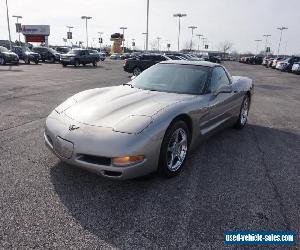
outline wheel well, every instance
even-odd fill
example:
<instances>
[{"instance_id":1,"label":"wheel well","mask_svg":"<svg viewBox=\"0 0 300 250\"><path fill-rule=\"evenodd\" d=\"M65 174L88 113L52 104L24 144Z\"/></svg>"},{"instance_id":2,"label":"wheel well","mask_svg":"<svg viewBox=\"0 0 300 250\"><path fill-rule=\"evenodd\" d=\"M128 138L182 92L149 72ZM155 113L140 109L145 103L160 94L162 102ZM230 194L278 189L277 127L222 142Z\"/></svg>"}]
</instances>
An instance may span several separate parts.
<instances>
[{"instance_id":1,"label":"wheel well","mask_svg":"<svg viewBox=\"0 0 300 250\"><path fill-rule=\"evenodd\" d=\"M191 117L186 114L182 114L180 115L179 115L173 119L173 122L172 120L171 124L179 120L181 120L185 122L188 127L190 134L191 137L193 130L193 126Z\"/></svg>"},{"instance_id":2,"label":"wheel well","mask_svg":"<svg viewBox=\"0 0 300 250\"><path fill-rule=\"evenodd\" d=\"M249 90L246 94L248 95L250 103L251 105L251 94Z\"/></svg>"}]
</instances>

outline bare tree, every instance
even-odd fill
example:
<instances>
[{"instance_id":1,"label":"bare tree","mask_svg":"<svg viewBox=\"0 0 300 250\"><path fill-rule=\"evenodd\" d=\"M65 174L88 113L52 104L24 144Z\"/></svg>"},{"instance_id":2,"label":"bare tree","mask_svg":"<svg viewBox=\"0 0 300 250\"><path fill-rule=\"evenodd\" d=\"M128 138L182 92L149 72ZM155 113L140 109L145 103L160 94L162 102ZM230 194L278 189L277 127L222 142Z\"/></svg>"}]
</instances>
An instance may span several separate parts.
<instances>
[{"instance_id":1,"label":"bare tree","mask_svg":"<svg viewBox=\"0 0 300 250\"><path fill-rule=\"evenodd\" d=\"M233 45L233 43L229 41L225 41L221 43L220 43L219 47L220 51L224 52L223 53L223 57L225 57L226 53L227 53L232 49Z\"/></svg>"}]
</instances>

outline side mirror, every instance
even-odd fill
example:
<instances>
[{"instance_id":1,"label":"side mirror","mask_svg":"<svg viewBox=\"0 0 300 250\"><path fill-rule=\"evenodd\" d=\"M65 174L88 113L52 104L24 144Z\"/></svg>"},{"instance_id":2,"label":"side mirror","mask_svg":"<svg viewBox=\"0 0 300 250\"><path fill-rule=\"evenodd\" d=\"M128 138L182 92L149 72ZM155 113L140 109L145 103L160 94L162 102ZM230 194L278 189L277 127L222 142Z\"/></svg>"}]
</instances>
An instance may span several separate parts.
<instances>
[{"instance_id":1,"label":"side mirror","mask_svg":"<svg viewBox=\"0 0 300 250\"><path fill-rule=\"evenodd\" d=\"M230 85L223 85L219 87L220 88L216 90L213 94L215 96L219 95L221 93L231 93L232 91L232 86Z\"/></svg>"}]
</instances>

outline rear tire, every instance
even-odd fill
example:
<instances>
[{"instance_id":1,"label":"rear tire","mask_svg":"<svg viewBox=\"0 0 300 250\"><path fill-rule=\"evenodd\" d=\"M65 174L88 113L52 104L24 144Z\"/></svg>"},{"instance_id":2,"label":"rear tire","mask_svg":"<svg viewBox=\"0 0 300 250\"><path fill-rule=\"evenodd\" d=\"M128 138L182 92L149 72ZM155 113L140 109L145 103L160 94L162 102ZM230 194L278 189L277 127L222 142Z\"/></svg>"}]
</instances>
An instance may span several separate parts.
<instances>
[{"instance_id":1,"label":"rear tire","mask_svg":"<svg viewBox=\"0 0 300 250\"><path fill-rule=\"evenodd\" d=\"M135 67L133 71L133 75L136 76L137 76L142 72L140 68L139 67Z\"/></svg>"},{"instance_id":2,"label":"rear tire","mask_svg":"<svg viewBox=\"0 0 300 250\"><path fill-rule=\"evenodd\" d=\"M53 57L50 58L50 63L55 63L55 58Z\"/></svg>"},{"instance_id":3,"label":"rear tire","mask_svg":"<svg viewBox=\"0 0 300 250\"><path fill-rule=\"evenodd\" d=\"M80 63L78 59L76 59L74 63L75 68L76 67L80 66Z\"/></svg>"},{"instance_id":4,"label":"rear tire","mask_svg":"<svg viewBox=\"0 0 300 250\"><path fill-rule=\"evenodd\" d=\"M240 112L239 117L235 125L235 128L240 129L244 128L247 123L248 119L250 104L250 99L248 95L246 95L243 100L240 110Z\"/></svg>"},{"instance_id":5,"label":"rear tire","mask_svg":"<svg viewBox=\"0 0 300 250\"><path fill-rule=\"evenodd\" d=\"M92 63L94 67L97 67L97 61L96 60Z\"/></svg>"},{"instance_id":6,"label":"rear tire","mask_svg":"<svg viewBox=\"0 0 300 250\"><path fill-rule=\"evenodd\" d=\"M181 120L178 120L171 124L167 130L164 137L161 147L160 153L158 170L159 174L163 176L168 178L173 177L179 174L183 168L188 155L189 143L189 138L190 134L186 123Z\"/></svg>"},{"instance_id":7,"label":"rear tire","mask_svg":"<svg viewBox=\"0 0 300 250\"><path fill-rule=\"evenodd\" d=\"M4 58L0 58L0 65L5 65L5 59Z\"/></svg>"},{"instance_id":8,"label":"rear tire","mask_svg":"<svg viewBox=\"0 0 300 250\"><path fill-rule=\"evenodd\" d=\"M34 61L36 65L39 63L39 60L36 60Z\"/></svg>"}]
</instances>

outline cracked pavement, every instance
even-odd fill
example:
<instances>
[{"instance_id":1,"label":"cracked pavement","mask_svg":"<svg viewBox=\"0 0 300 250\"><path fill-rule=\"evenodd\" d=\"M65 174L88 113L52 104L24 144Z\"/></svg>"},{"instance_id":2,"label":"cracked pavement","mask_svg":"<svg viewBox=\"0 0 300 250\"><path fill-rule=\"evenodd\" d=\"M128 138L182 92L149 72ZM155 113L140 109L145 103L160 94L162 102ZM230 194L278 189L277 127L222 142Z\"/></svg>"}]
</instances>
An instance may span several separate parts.
<instances>
[{"instance_id":1,"label":"cracked pavement","mask_svg":"<svg viewBox=\"0 0 300 250\"><path fill-rule=\"evenodd\" d=\"M54 107L73 94L86 89L121 84L130 81L130 76L122 70L122 62L106 60L97 67L63 68L57 64L6 66L0 67L0 249L202 249L298 249L300 230L300 91L300 76L281 72L254 65L247 65L231 62L224 63L232 74L247 76L253 79L255 84L255 94L250 112L249 124L242 132L229 128L214 135L191 152L186 167L180 176L172 179L162 179L155 174L143 178L126 181L117 181L109 180L62 163L45 148L43 138L43 129L45 118ZM293 230L298 234L297 246L227 246L222 243L224 230L265 230L278 231Z\"/></svg>"}]
</instances>

